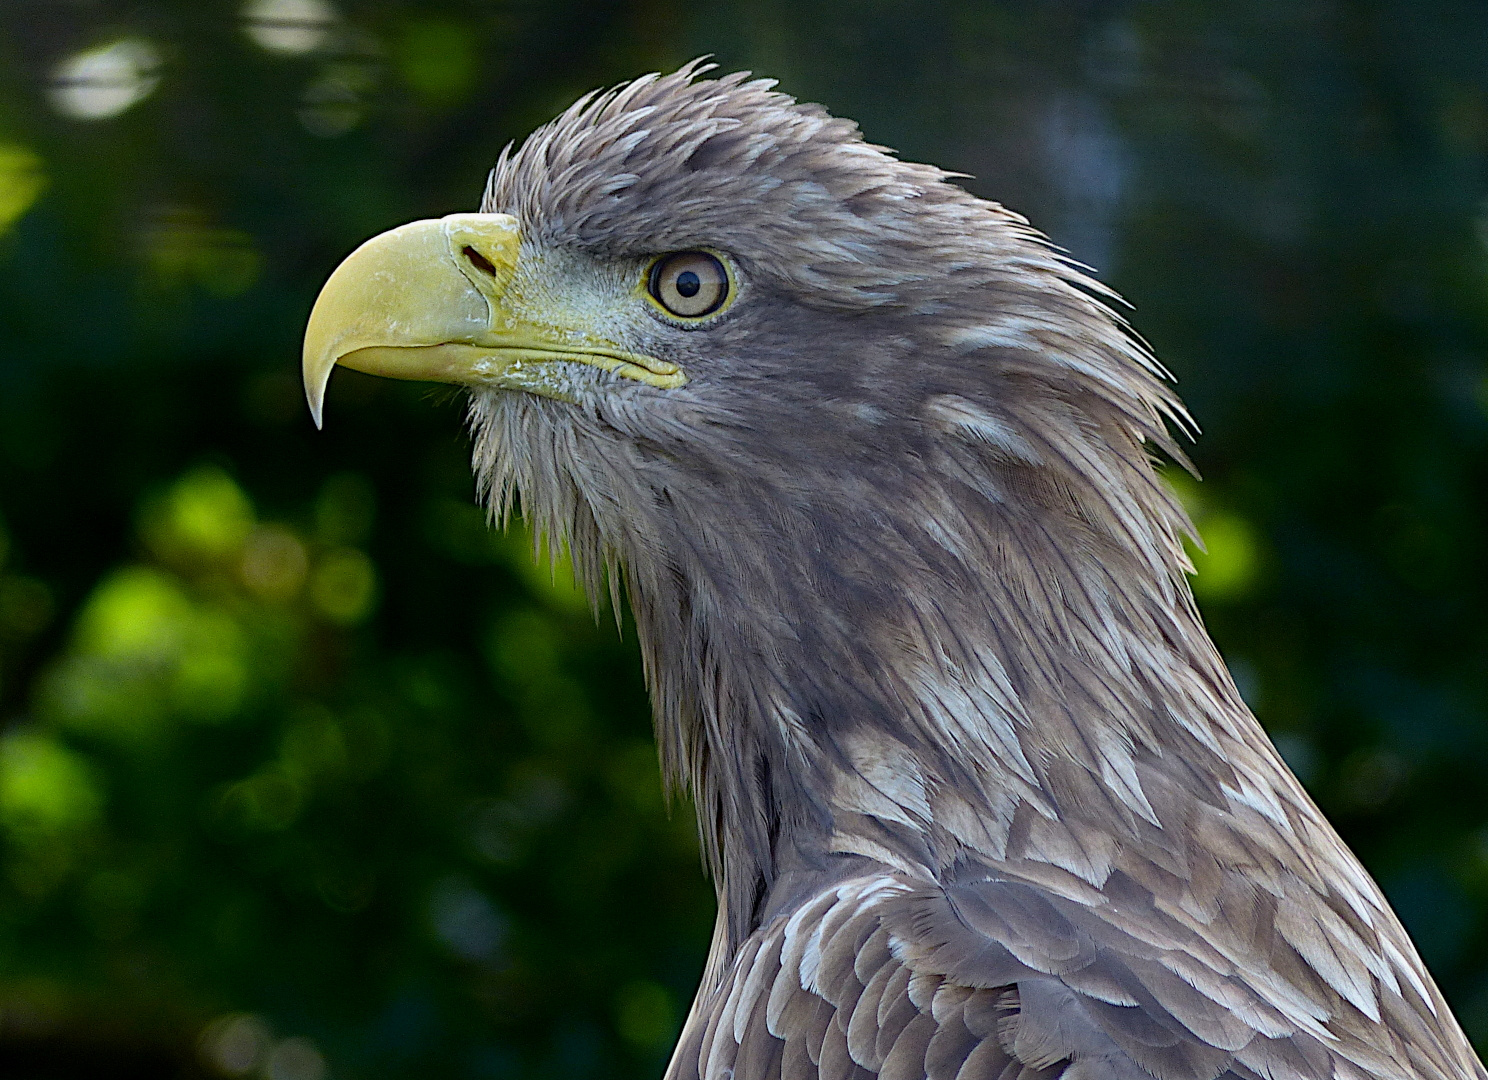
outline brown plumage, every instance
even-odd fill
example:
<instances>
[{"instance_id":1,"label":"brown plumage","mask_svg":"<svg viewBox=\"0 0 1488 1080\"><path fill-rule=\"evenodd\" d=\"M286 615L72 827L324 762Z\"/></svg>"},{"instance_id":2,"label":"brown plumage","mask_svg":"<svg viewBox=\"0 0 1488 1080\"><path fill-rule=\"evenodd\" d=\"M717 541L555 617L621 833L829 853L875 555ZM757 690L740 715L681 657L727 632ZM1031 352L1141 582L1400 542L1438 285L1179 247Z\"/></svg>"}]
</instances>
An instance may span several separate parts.
<instances>
[{"instance_id":1,"label":"brown plumage","mask_svg":"<svg viewBox=\"0 0 1488 1080\"><path fill-rule=\"evenodd\" d=\"M1241 698L1201 623L1185 579L1184 515L1153 469L1152 447L1183 460L1167 429L1187 421L1156 360L1103 301L1111 297L1016 215L861 140L855 126L737 75L701 82L693 66L585 99L498 161L481 210L521 224L520 261L502 295L685 371L685 385L661 387L584 363L551 363L552 381L529 393L470 378L476 474L497 517L519 506L554 543L567 544L591 588L623 581L636 617L666 771L694 794L720 906L712 953L668 1075L676 1080L788 1078L1155 1080L1483 1077L1485 1073L1382 894L1281 761ZM736 272L734 303L713 320L684 325L642 311L634 285L657 255L690 249L719 253Z\"/></svg>"}]
</instances>

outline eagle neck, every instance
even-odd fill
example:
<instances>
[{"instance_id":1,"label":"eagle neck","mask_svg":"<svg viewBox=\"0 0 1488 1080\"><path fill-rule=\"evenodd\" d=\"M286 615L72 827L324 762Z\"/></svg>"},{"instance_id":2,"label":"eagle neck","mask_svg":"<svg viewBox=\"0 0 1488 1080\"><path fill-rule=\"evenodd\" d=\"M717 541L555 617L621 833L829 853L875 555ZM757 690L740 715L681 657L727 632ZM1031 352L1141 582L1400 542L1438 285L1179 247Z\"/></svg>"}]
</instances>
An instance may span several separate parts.
<instances>
[{"instance_id":1,"label":"eagle neck","mask_svg":"<svg viewBox=\"0 0 1488 1080\"><path fill-rule=\"evenodd\" d=\"M656 694L659 744L669 772L695 794L705 852L715 874L720 904L720 946L728 955L767 915L770 893L792 872L825 872L844 855L865 858L913 877L934 880L970 859L995 866L1037 861L1090 885L1103 884L1118 849L1160 826L1161 799L1174 776L1217 803L1225 786L1269 792L1286 781L1204 630L1183 577L1179 513L1159 485L1135 541L1110 508L977 502L932 473L918 479L925 504L909 513L848 516L847 508L812 507L752 538L735 522L731 550L774 553L749 565L747 580L693 548L676 560L685 572L659 575L631 590ZM1248 780L1236 779L1246 755L1261 762ZM811 527L825 516L853 526L832 531Z\"/></svg>"}]
</instances>

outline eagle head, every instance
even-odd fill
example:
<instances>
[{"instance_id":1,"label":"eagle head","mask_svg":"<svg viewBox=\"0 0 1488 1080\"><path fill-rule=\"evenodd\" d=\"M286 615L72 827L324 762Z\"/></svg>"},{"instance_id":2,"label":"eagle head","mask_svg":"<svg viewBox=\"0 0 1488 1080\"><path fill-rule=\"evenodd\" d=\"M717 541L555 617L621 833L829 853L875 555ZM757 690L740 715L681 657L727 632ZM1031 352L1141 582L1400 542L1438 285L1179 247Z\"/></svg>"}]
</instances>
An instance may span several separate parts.
<instances>
[{"instance_id":1,"label":"eagle head","mask_svg":"<svg viewBox=\"0 0 1488 1080\"><path fill-rule=\"evenodd\" d=\"M1152 467L1151 446L1179 455L1167 427L1184 416L1150 353L1105 303L1108 293L1013 212L967 193L939 168L903 162L861 138L857 126L739 75L701 81L697 64L587 97L497 160L480 211L410 223L368 241L336 269L316 303L306 335L303 372L315 417L333 366L467 387L478 485L497 518L519 507L550 544L567 546L593 595L624 582L637 621L666 769L698 798L704 840L743 933L755 900L790 860L850 850L918 868L952 864L967 850L1003 852L1019 805L1134 829L1154 811L1138 775L1141 756L1192 749L1217 787L1233 774L1204 730L1167 730L1243 707L1198 620L1183 577L1182 513ZM1246 732L1269 773L1284 774L1258 729Z\"/></svg>"}]
</instances>

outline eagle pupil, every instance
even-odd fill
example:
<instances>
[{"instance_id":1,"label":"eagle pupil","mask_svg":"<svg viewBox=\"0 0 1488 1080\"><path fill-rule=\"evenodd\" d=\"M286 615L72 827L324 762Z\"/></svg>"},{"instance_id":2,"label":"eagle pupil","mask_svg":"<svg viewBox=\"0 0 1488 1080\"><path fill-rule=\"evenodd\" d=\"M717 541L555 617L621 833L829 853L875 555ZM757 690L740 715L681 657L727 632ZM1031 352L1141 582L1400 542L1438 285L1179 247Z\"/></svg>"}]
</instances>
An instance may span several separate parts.
<instances>
[{"instance_id":1,"label":"eagle pupil","mask_svg":"<svg viewBox=\"0 0 1488 1080\"><path fill-rule=\"evenodd\" d=\"M714 255L701 251L682 251L660 257L650 265L645 285L652 299L668 314L695 324L700 320L720 310L729 296L729 274L722 262Z\"/></svg>"}]
</instances>

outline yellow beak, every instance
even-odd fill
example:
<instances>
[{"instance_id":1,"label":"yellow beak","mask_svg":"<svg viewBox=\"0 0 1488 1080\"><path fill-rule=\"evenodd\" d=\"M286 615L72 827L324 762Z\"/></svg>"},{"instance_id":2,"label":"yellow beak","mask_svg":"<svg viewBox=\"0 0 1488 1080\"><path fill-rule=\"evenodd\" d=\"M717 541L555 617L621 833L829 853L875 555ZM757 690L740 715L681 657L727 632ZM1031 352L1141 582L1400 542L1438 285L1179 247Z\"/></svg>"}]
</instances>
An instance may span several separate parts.
<instances>
[{"instance_id":1,"label":"yellow beak","mask_svg":"<svg viewBox=\"0 0 1488 1080\"><path fill-rule=\"evenodd\" d=\"M520 229L515 217L498 214L459 214L409 223L370 239L354 251L331 275L313 307L304 340L303 375L308 404L319 428L325 389L336 364L387 377L523 390L563 398L565 380L555 374L554 362L579 362L661 388L681 386L688 380L675 364L623 350L580 327L531 312L512 294L520 252Z\"/></svg>"}]
</instances>

